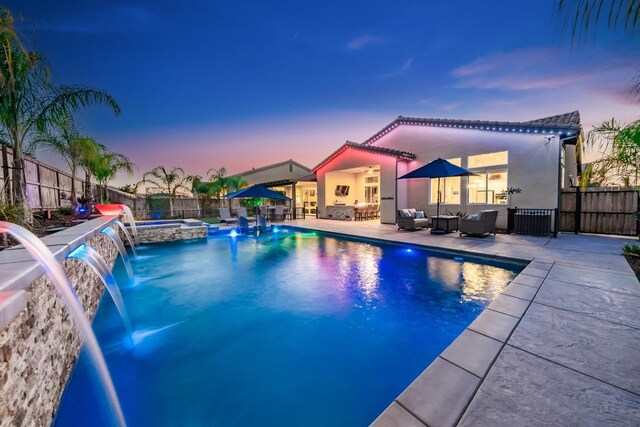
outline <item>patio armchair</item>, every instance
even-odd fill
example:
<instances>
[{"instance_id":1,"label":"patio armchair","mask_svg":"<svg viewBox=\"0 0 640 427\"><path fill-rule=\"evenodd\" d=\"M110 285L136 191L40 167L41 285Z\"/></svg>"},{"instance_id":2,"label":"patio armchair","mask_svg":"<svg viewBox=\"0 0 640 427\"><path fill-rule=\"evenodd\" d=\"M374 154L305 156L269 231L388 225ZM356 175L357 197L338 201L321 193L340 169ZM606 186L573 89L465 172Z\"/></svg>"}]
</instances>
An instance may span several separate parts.
<instances>
[{"instance_id":1,"label":"patio armchair","mask_svg":"<svg viewBox=\"0 0 640 427\"><path fill-rule=\"evenodd\" d=\"M230 208L219 208L219 213L220 221L223 223L237 223L238 219L231 216L229 209Z\"/></svg>"},{"instance_id":2,"label":"patio armchair","mask_svg":"<svg viewBox=\"0 0 640 427\"><path fill-rule=\"evenodd\" d=\"M397 211L397 217L396 221L398 229L415 230L422 228L429 228L429 221L421 210L419 214L414 208L410 209L401 209ZM422 218L418 217L422 214Z\"/></svg>"},{"instance_id":3,"label":"patio armchair","mask_svg":"<svg viewBox=\"0 0 640 427\"><path fill-rule=\"evenodd\" d=\"M460 235L465 234L469 234L486 236L491 233L495 234L495 228L498 212L497 210L486 210L466 218L461 218L459 221L459 231Z\"/></svg>"}]
</instances>

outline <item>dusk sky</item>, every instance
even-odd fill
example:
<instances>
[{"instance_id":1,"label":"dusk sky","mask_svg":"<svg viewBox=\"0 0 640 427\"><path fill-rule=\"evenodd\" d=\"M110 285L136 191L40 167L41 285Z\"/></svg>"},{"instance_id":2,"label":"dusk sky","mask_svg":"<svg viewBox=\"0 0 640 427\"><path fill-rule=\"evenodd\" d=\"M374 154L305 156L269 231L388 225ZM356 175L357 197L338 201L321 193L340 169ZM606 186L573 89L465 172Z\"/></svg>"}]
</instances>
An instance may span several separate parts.
<instances>
[{"instance_id":1,"label":"dusk sky","mask_svg":"<svg viewBox=\"0 0 640 427\"><path fill-rule=\"evenodd\" d=\"M137 177L157 165L182 166L188 173L204 175L209 168L227 167L230 174L291 158L311 168L347 140L361 142L399 116L522 121L580 109L584 130L614 116L625 123L639 118L640 106L628 92L639 65L640 38L604 33L572 48L568 32L563 32L555 1L490 0L449 2L430 0L397 2L345 1L222 1L208 0L170 1L24 0L4 2L17 15L22 12L21 34L29 48L35 48L47 57L57 84L83 84L110 92L120 104L123 113L117 119L104 108L94 108L79 115L84 132L112 150L127 154L138 166ZM128 182L134 178L120 177L119 182Z\"/></svg>"}]
</instances>

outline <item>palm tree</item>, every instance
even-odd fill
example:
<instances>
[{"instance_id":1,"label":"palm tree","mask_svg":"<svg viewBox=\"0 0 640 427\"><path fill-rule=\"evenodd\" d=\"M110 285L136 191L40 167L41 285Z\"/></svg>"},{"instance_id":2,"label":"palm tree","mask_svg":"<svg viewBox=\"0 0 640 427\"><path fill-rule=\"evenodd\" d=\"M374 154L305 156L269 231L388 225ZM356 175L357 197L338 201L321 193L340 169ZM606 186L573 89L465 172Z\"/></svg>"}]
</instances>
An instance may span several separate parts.
<instances>
[{"instance_id":1,"label":"palm tree","mask_svg":"<svg viewBox=\"0 0 640 427\"><path fill-rule=\"evenodd\" d=\"M247 186L248 186L247 181L243 179L241 175L233 175L235 176L227 177L225 182L226 186L225 190L227 194L238 190ZM232 201L229 198L229 205L230 209Z\"/></svg>"},{"instance_id":2,"label":"palm tree","mask_svg":"<svg viewBox=\"0 0 640 427\"><path fill-rule=\"evenodd\" d=\"M117 116L121 111L114 99L107 93L80 86L56 86L51 83L49 70L43 57L37 53L25 51L14 31L13 18L9 10L0 9L0 74L0 137L13 148L12 191L13 203L23 205L27 219L32 218L29 208L24 177L24 148L37 139L38 133L73 110L96 104L103 104L109 106Z\"/></svg>"},{"instance_id":3,"label":"palm tree","mask_svg":"<svg viewBox=\"0 0 640 427\"><path fill-rule=\"evenodd\" d=\"M227 172L225 167L220 167L222 168L216 169L212 168L207 171L207 175L209 176L210 184L207 189L207 193L212 197L216 199L218 207L221 207L221 198L225 191L227 187L227 179L226 174Z\"/></svg>"},{"instance_id":4,"label":"palm tree","mask_svg":"<svg viewBox=\"0 0 640 427\"><path fill-rule=\"evenodd\" d=\"M572 41L583 42L589 34L596 34L602 21L606 19L606 28L610 31L621 31L628 34L632 37L640 34L640 0L557 0L558 10L563 16L563 24L571 30ZM640 70L636 74L634 84L631 90L640 100Z\"/></svg>"},{"instance_id":5,"label":"palm tree","mask_svg":"<svg viewBox=\"0 0 640 427\"><path fill-rule=\"evenodd\" d=\"M191 191L191 187L189 184L194 181L195 177L193 176L186 175L183 169L178 167L175 167L168 171L164 166L159 166L147 172L143 176L142 182L146 184L151 184L155 186L155 190L166 194L169 198L169 204L170 216L173 216L174 212L173 205L173 199L175 199L179 192L187 192Z\"/></svg>"},{"instance_id":6,"label":"palm tree","mask_svg":"<svg viewBox=\"0 0 640 427\"><path fill-rule=\"evenodd\" d=\"M81 164L96 161L100 154L101 146L92 139L81 135L77 126L71 115L67 115L54 121L47 132L43 132L35 141L54 151L64 159L69 167L71 174L71 192L70 199L73 207L77 207L76 180L76 175L77 169Z\"/></svg>"},{"instance_id":7,"label":"palm tree","mask_svg":"<svg viewBox=\"0 0 640 427\"><path fill-rule=\"evenodd\" d=\"M587 135L584 145L593 147L597 146L601 151L601 157L591 165L586 178L587 183L591 178L593 182L603 182L608 178L615 177L620 178L628 185L632 182L637 186L640 175L640 120L626 125L612 119L595 126Z\"/></svg>"},{"instance_id":8,"label":"palm tree","mask_svg":"<svg viewBox=\"0 0 640 427\"><path fill-rule=\"evenodd\" d=\"M101 202L105 202L108 198L107 191L108 182L114 178L119 171L124 171L132 176L135 165L126 155L112 152L102 152L95 161L90 163L92 173L96 178L100 187L100 198Z\"/></svg>"}]
</instances>

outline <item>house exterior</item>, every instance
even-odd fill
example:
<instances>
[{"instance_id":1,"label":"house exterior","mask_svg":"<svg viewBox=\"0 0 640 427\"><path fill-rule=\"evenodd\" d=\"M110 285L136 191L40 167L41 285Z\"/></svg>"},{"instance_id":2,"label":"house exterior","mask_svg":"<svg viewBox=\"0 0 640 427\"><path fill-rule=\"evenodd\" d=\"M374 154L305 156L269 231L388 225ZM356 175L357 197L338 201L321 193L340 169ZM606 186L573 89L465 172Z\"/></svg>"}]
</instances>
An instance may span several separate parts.
<instances>
[{"instance_id":1,"label":"house exterior","mask_svg":"<svg viewBox=\"0 0 640 427\"><path fill-rule=\"evenodd\" d=\"M291 159L284 161L255 168L233 175L236 176L241 176L249 185L262 184L270 182L292 180L309 175L311 173L311 169Z\"/></svg>"},{"instance_id":2,"label":"house exterior","mask_svg":"<svg viewBox=\"0 0 640 427\"><path fill-rule=\"evenodd\" d=\"M333 206L348 206L358 204L379 204L381 223L396 223L396 209L417 208L434 217L439 193L441 214L462 212L470 214L489 209L499 210L497 226L503 228L507 225L507 204L520 208L555 209L559 206L560 189L569 186L571 177L577 176L575 145L582 134L579 111L569 113L523 122L507 122L399 117L361 144L347 142L315 167L313 171L317 176L319 217L323 218L348 219L354 218L335 218ZM436 180L422 179L396 180L401 176L437 158L442 158L474 172L476 176L441 179L439 189ZM509 196L506 190L511 187L520 188L520 193Z\"/></svg>"},{"instance_id":3,"label":"house exterior","mask_svg":"<svg viewBox=\"0 0 640 427\"><path fill-rule=\"evenodd\" d=\"M294 217L298 216L311 215L315 216L317 201L315 175L311 174L311 169L291 159L285 161L251 169L233 176L241 176L249 185L253 185L257 184L277 190L283 191L291 200L291 206L294 213Z\"/></svg>"}]
</instances>

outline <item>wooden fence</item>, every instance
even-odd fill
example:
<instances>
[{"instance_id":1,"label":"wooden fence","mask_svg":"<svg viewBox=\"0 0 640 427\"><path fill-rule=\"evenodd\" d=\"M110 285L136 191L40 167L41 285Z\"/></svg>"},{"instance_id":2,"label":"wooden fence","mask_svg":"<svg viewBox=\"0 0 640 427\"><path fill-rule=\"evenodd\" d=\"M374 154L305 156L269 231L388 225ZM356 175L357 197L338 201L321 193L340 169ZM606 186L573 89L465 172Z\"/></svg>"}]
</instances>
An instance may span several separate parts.
<instances>
[{"instance_id":1,"label":"wooden fence","mask_svg":"<svg viewBox=\"0 0 640 427\"><path fill-rule=\"evenodd\" d=\"M69 199L71 192L71 175L67 172L63 171L31 158L25 158L25 178L27 189L27 195L30 207L35 210L57 209L71 206ZM168 209L150 209L147 198L143 195L134 195L109 187L107 191L107 199L114 203L123 203L129 205L139 218L169 217ZM11 189L12 183L11 175L13 156L11 149L5 146L0 146L1 153L0 158L0 183L2 191L0 195L0 202L5 196L8 200ZM187 217L200 217L205 213L200 211L198 199L190 197L181 197L174 200L174 214ZM76 177L76 192L78 196L84 193L85 180ZM98 194L96 184L91 184L91 191L94 195ZM68 197L62 198L65 193Z\"/></svg>"},{"instance_id":2,"label":"wooden fence","mask_svg":"<svg viewBox=\"0 0 640 427\"><path fill-rule=\"evenodd\" d=\"M562 191L561 202L560 230L563 231L589 233L627 235L638 235L638 221L635 213L640 210L638 193L640 187L606 188L567 189Z\"/></svg>"}]
</instances>

